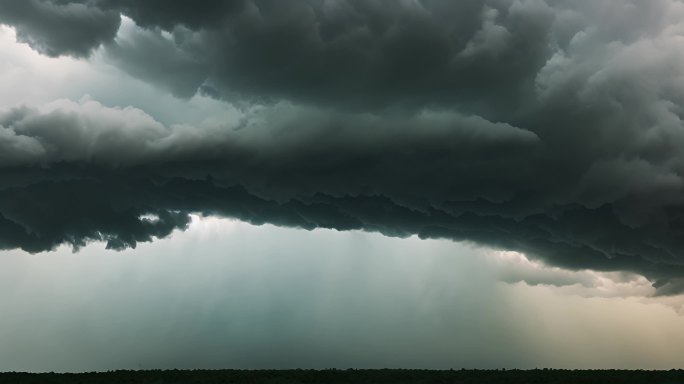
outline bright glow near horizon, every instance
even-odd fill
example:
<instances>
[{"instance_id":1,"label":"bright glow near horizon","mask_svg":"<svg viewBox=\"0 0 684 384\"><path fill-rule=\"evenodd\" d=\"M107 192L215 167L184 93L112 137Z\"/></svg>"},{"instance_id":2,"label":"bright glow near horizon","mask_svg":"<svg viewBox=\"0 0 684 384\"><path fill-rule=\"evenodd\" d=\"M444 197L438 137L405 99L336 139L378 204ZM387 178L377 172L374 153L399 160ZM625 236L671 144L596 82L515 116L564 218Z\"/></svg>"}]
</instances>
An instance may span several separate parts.
<instances>
[{"instance_id":1,"label":"bright glow near horizon","mask_svg":"<svg viewBox=\"0 0 684 384\"><path fill-rule=\"evenodd\" d=\"M528 279L548 277L551 269L515 253L494 251L448 241L389 238L365 232L307 231L269 226L253 226L239 221L195 216L188 231L123 252L106 251L103 244L92 244L75 253L65 246L53 252L31 255L16 251L4 251L0 258L0 302L4 307L0 323L0 370L57 371L105 370L123 368L180 368L409 367L421 368L572 367L579 363L588 368L666 368L680 363L677 351L684 338L684 319L668 303L639 296L615 282L611 294L604 295L605 282L589 289L583 272L551 270L568 275L567 287L499 282L501 277L511 280L514 272ZM632 280L639 287L641 279Z\"/></svg>"}]
</instances>

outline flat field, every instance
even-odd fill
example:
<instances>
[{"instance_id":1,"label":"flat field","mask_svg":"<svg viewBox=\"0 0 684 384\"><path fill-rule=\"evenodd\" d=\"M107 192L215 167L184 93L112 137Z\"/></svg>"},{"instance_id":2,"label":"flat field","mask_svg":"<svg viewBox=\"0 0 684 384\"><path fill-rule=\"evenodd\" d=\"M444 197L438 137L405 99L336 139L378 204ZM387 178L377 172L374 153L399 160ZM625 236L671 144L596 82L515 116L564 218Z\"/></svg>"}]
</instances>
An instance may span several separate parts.
<instances>
[{"instance_id":1,"label":"flat field","mask_svg":"<svg viewBox=\"0 0 684 384\"><path fill-rule=\"evenodd\" d=\"M0 373L0 384L65 384L70 383L88 384L92 383L141 384L160 384L229 383L304 384L327 384L331 383L348 384L360 383L369 384L383 383L392 384L412 383L477 384L499 383L505 384L598 383L604 384L609 383L669 384L684 383L684 370L657 371L631 370L564 370L546 369L524 370L415 370L407 369L349 370L328 369L326 370L171 370L121 371L78 373L20 373L12 372Z\"/></svg>"}]
</instances>

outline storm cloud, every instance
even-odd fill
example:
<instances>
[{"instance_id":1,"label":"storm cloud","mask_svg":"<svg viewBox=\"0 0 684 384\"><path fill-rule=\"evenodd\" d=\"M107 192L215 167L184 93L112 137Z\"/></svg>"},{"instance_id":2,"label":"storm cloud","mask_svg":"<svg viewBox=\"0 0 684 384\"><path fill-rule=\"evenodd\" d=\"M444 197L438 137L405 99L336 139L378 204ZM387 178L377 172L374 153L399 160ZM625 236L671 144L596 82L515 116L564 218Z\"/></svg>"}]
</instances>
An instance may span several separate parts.
<instances>
[{"instance_id":1,"label":"storm cloud","mask_svg":"<svg viewBox=\"0 0 684 384\"><path fill-rule=\"evenodd\" d=\"M28 43L31 47L46 55L51 56L69 55L79 57L87 56L103 42L112 40L115 36L121 21L119 13L77 3L62 4L38 0L16 1L0 1L0 23L6 23L16 27L18 40Z\"/></svg>"},{"instance_id":2,"label":"storm cloud","mask_svg":"<svg viewBox=\"0 0 684 384\"><path fill-rule=\"evenodd\" d=\"M524 253L553 265L571 269L632 272L647 276L663 294L680 293L684 276L684 128L681 120L684 97L684 6L678 1L478 1L257 1L207 2L188 11L186 2L78 1L31 1L22 7L0 0L2 22L15 26L18 38L44 54L84 56L97 48L103 60L140 79L184 99L199 93L237 105L241 117L218 124L163 124L140 109L108 107L97 102L59 100L47 105L5 108L0 117L0 247L40 252L66 242L77 247L99 239L118 250L187 227L190 213L235 217L254 224L268 223L305 228L361 229L390 235L465 240ZM90 21L107 16L117 27L122 14L138 25L118 32L88 33L89 23L66 23L73 18ZM50 34L36 26L47 26L42 17L65 27L63 34Z\"/></svg>"},{"instance_id":3,"label":"storm cloud","mask_svg":"<svg viewBox=\"0 0 684 384\"><path fill-rule=\"evenodd\" d=\"M108 43L105 52L133 75L170 88L181 96L200 91L230 101L274 102L282 99L361 110L395 107L403 108L456 102L492 111L527 93L526 82L542 67L549 52L550 28L554 13L542 2L520 2L444 1L243 1L233 12L213 13L226 15L219 24L209 18L202 28L188 20L174 21L174 17L162 18L155 23L137 14L146 12L141 4L133 12L122 6L122 11L147 29ZM152 45L174 47L165 50L166 54L148 54L143 57L155 59L160 65L150 66L140 54ZM193 69L201 71L202 75L169 65L188 55L196 61ZM484 95L487 99L486 107L480 100ZM159 71L147 75L154 67Z\"/></svg>"}]
</instances>

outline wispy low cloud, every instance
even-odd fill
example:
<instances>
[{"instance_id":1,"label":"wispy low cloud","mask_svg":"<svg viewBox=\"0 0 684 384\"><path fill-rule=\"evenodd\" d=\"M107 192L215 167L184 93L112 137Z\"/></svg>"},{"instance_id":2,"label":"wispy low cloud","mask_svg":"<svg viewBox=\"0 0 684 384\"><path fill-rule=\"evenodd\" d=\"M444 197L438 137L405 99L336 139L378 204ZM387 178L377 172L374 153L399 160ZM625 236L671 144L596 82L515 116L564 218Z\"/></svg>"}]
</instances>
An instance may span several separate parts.
<instances>
[{"instance_id":1,"label":"wispy low cloud","mask_svg":"<svg viewBox=\"0 0 684 384\"><path fill-rule=\"evenodd\" d=\"M598 272L591 270L570 270L547 265L539 261L529 259L523 254L511 251L502 251L484 250L489 264L495 275L499 280L508 284L516 284L521 283L531 286L547 286L552 287L560 293L585 297L623 298L630 297L650 297L658 292L647 279L637 274L621 272Z\"/></svg>"}]
</instances>

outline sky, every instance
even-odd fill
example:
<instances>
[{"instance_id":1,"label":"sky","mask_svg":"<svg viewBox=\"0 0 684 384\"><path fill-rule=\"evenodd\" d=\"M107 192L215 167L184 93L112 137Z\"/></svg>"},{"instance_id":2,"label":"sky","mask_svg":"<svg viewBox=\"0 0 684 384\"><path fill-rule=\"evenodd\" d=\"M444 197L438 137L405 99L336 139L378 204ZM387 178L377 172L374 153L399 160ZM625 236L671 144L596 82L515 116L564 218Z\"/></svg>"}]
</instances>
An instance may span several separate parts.
<instances>
[{"instance_id":1,"label":"sky","mask_svg":"<svg viewBox=\"0 0 684 384\"><path fill-rule=\"evenodd\" d=\"M681 368L684 336L684 3L677 0L462 0L239 0L198 2L113 0L0 0L0 371L77 371L154 368Z\"/></svg>"}]
</instances>

